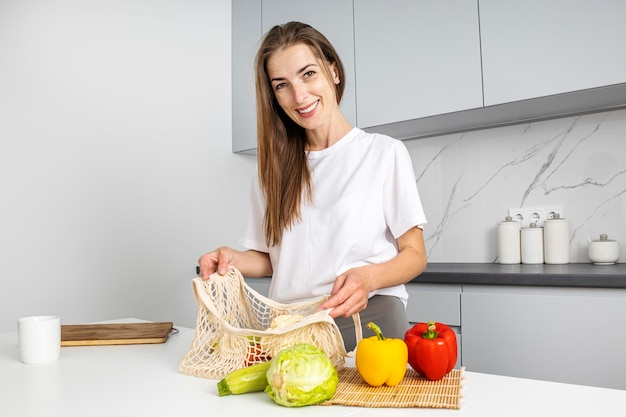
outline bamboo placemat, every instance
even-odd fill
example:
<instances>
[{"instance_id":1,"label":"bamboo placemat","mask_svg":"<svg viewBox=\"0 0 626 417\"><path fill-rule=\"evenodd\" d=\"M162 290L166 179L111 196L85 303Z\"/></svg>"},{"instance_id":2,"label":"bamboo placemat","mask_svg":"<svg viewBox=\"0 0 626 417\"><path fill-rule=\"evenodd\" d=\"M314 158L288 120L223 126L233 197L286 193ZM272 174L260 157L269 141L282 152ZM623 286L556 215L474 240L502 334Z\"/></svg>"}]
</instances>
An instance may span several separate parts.
<instances>
[{"instance_id":1,"label":"bamboo placemat","mask_svg":"<svg viewBox=\"0 0 626 417\"><path fill-rule=\"evenodd\" d=\"M354 367L346 367L338 371L339 383L335 394L332 399L321 404L324 405L338 405L383 408L407 408L411 407L461 409L461 403L463 383L463 370L454 369L441 380L437 381L431 381L409 368L402 382L396 386L392 387L385 386L373 387L366 384Z\"/></svg>"}]
</instances>

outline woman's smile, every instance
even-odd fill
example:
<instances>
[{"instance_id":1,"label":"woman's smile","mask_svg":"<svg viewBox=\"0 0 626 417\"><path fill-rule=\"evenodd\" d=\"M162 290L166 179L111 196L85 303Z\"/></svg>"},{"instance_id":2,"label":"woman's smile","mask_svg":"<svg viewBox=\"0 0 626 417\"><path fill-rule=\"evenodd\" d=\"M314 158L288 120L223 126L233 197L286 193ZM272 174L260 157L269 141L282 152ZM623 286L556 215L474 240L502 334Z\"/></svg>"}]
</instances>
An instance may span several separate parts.
<instances>
[{"instance_id":1,"label":"woman's smile","mask_svg":"<svg viewBox=\"0 0 626 417\"><path fill-rule=\"evenodd\" d=\"M302 108L296 109L299 114L303 117L308 118L313 116L314 115L319 103L319 99L306 108Z\"/></svg>"}]
</instances>

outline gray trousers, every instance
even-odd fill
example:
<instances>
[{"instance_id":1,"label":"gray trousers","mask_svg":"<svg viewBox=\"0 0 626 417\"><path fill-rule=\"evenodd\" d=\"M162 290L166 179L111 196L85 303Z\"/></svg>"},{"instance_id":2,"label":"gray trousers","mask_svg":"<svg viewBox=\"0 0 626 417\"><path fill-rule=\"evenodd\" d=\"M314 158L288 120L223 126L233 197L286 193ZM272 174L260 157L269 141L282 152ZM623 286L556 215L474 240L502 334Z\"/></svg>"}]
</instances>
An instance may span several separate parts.
<instances>
[{"instance_id":1,"label":"gray trousers","mask_svg":"<svg viewBox=\"0 0 626 417\"><path fill-rule=\"evenodd\" d=\"M377 295L370 298L366 309L360 312L360 316L363 338L369 337L375 334L365 326L371 321L378 325L386 338L395 338L404 339L405 332L410 328L406 314L406 310L402 301L397 297L381 295ZM337 317L335 321L342 335L346 351L350 352L356 348L356 338L353 318Z\"/></svg>"}]
</instances>

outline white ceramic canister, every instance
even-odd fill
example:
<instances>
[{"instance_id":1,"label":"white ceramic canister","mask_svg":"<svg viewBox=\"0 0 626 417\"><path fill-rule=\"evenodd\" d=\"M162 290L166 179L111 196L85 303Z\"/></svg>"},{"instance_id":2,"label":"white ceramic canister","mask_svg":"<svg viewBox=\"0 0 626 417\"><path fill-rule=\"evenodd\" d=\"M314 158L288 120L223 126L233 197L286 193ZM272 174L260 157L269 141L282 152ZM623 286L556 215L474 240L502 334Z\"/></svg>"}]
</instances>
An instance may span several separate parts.
<instances>
[{"instance_id":1,"label":"white ceramic canister","mask_svg":"<svg viewBox=\"0 0 626 417\"><path fill-rule=\"evenodd\" d=\"M554 218L545 220L544 223L544 260L546 264L568 264L570 257L570 237L569 222L565 219L560 217L559 214L555 214Z\"/></svg>"},{"instance_id":2,"label":"white ceramic canister","mask_svg":"<svg viewBox=\"0 0 626 417\"><path fill-rule=\"evenodd\" d=\"M607 234L601 234L599 239L597 240L590 241L588 247L588 255L592 263L599 265L608 265L615 264L619 259L619 241L608 239Z\"/></svg>"},{"instance_id":3,"label":"white ceramic canister","mask_svg":"<svg viewBox=\"0 0 626 417\"><path fill-rule=\"evenodd\" d=\"M521 261L521 248L520 223L507 216L504 221L499 222L497 226L497 239L498 263L503 264L519 264Z\"/></svg>"},{"instance_id":4,"label":"white ceramic canister","mask_svg":"<svg viewBox=\"0 0 626 417\"><path fill-rule=\"evenodd\" d=\"M537 227L537 223L531 223L529 228L521 228L521 260L523 264L544 264L544 253L543 228Z\"/></svg>"}]
</instances>

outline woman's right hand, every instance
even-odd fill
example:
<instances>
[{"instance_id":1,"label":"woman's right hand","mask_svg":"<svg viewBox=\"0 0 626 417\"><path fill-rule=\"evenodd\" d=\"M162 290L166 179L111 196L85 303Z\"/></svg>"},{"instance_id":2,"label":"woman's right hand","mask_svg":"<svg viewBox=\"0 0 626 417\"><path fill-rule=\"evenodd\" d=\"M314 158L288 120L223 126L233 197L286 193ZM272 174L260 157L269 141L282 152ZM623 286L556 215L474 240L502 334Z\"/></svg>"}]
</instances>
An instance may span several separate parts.
<instances>
[{"instance_id":1,"label":"woman's right hand","mask_svg":"<svg viewBox=\"0 0 626 417\"><path fill-rule=\"evenodd\" d=\"M205 280L208 280L211 275L216 272L220 275L224 275L228 272L228 268L232 264L234 251L228 247L221 247L213 251L205 254L200 257L198 261L200 271L199 275Z\"/></svg>"},{"instance_id":2,"label":"woman's right hand","mask_svg":"<svg viewBox=\"0 0 626 417\"><path fill-rule=\"evenodd\" d=\"M230 266L236 267L245 277L263 277L272 275L272 268L269 255L266 253L253 250L241 251L237 251L229 247L223 246L213 251L205 254L200 257L198 261L199 269L199 276L203 279L207 281L212 274L217 273L222 276L227 274Z\"/></svg>"}]
</instances>

